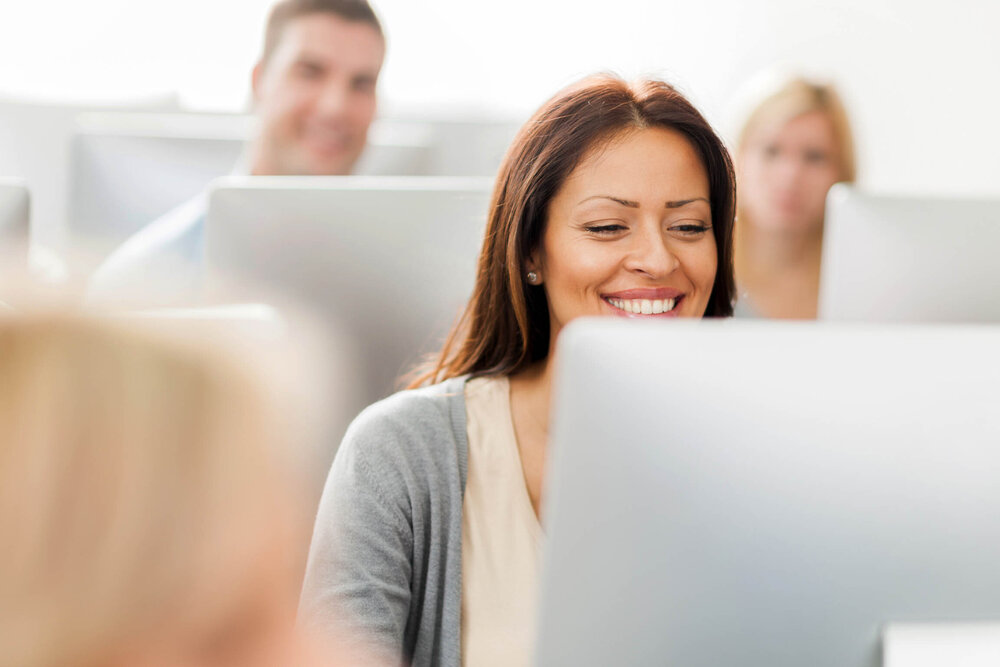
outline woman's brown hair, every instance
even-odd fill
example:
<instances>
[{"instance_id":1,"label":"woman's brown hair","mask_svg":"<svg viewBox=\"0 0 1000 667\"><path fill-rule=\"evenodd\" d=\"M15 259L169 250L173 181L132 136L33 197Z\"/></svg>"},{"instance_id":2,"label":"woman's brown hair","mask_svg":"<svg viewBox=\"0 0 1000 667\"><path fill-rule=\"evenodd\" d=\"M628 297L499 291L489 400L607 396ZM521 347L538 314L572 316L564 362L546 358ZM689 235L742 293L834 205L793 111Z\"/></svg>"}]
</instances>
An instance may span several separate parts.
<instances>
[{"instance_id":1,"label":"woman's brown hair","mask_svg":"<svg viewBox=\"0 0 1000 667\"><path fill-rule=\"evenodd\" d=\"M492 197L484 242L479 260L475 287L467 308L447 338L439 357L420 373L411 387L464 375L508 375L548 356L550 339L548 305L543 287L528 285L524 279L526 260L541 241L549 204L573 169L597 146L626 130L659 127L675 130L686 137L699 154L708 175L713 228L718 254L718 268L705 315L711 317L731 317L734 286L732 263L732 234L735 211L735 176L728 150L704 118L685 97L664 81L647 80L632 85L610 74L585 79L562 91L542 106L520 131L503 160Z\"/></svg>"}]
</instances>

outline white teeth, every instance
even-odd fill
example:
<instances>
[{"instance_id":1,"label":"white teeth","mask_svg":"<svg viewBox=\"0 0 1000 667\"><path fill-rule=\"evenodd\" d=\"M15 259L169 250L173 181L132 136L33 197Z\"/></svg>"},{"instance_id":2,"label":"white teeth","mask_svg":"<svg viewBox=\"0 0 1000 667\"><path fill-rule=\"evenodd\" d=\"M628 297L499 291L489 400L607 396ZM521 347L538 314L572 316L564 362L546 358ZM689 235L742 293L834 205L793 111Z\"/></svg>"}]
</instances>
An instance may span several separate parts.
<instances>
[{"instance_id":1,"label":"white teeth","mask_svg":"<svg viewBox=\"0 0 1000 667\"><path fill-rule=\"evenodd\" d=\"M675 299L652 300L648 299L639 299L627 300L611 298L607 300L612 306L628 313L637 314L660 314L669 312L673 310L676 303Z\"/></svg>"}]
</instances>

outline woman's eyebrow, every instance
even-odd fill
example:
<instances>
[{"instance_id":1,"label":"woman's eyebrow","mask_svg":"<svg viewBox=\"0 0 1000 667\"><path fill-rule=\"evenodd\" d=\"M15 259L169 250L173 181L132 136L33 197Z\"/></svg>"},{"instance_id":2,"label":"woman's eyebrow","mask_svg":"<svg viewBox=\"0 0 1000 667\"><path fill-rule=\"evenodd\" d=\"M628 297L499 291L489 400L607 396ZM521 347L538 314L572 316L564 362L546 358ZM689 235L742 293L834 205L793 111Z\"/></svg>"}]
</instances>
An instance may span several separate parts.
<instances>
[{"instance_id":1,"label":"woman's eyebrow","mask_svg":"<svg viewBox=\"0 0 1000 667\"><path fill-rule=\"evenodd\" d=\"M666 202L666 209L672 209L679 208L684 206L698 201L702 201L710 204L710 202L707 198L703 197L695 197L693 198Z\"/></svg>"},{"instance_id":2,"label":"woman's eyebrow","mask_svg":"<svg viewBox=\"0 0 1000 667\"><path fill-rule=\"evenodd\" d=\"M639 203L634 201L619 198L608 195L593 195L582 200L577 205L583 204L583 203L593 199L607 199L624 206L631 208L639 208Z\"/></svg>"},{"instance_id":3,"label":"woman's eyebrow","mask_svg":"<svg viewBox=\"0 0 1000 667\"><path fill-rule=\"evenodd\" d=\"M606 199L630 208L640 208L639 202L624 199L608 195L592 195L578 202L577 206L594 199ZM710 204L710 201L704 197L694 197L685 199L666 202L666 209L672 209L679 208L698 201L702 201Z\"/></svg>"}]
</instances>

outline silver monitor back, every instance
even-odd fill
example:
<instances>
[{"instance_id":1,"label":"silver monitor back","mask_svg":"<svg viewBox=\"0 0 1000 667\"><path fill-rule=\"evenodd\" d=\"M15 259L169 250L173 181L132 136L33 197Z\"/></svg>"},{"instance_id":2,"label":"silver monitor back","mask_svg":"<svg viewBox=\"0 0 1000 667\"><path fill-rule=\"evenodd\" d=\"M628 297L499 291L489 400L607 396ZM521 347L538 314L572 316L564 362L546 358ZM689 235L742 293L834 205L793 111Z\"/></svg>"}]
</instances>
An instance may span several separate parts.
<instances>
[{"instance_id":1,"label":"silver monitor back","mask_svg":"<svg viewBox=\"0 0 1000 667\"><path fill-rule=\"evenodd\" d=\"M819 317L825 320L883 322L1000 322L1000 264L997 260L997 250L1000 246L1000 200L969 200L891 197L866 194L842 183L833 187L828 195L822 260Z\"/></svg>"},{"instance_id":2,"label":"silver monitor back","mask_svg":"<svg viewBox=\"0 0 1000 667\"><path fill-rule=\"evenodd\" d=\"M436 352L471 294L488 207L490 181L482 179L399 177L249 177L223 180L211 193L206 228L206 249L209 272L219 275L236 275L267 284L313 308L355 346L366 379L356 398L360 407L390 393L399 386L399 378L426 355Z\"/></svg>"},{"instance_id":3,"label":"silver monitor back","mask_svg":"<svg viewBox=\"0 0 1000 667\"><path fill-rule=\"evenodd\" d=\"M991 327L906 327L727 321L636 323L603 320L575 323L562 335L546 514L547 534L537 664L541 666L668 665L675 667L871 667L881 664L880 635L887 622L1000 620L1000 409L1000 329Z\"/></svg>"}]
</instances>

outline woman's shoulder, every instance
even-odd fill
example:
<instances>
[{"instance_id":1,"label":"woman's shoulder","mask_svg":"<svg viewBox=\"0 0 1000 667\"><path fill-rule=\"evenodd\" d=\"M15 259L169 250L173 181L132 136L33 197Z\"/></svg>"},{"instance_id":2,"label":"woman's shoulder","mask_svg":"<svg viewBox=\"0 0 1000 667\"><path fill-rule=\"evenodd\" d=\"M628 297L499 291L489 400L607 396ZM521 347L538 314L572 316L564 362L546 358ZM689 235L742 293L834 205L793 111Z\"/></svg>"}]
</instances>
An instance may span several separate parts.
<instances>
[{"instance_id":1,"label":"woman's shoulder","mask_svg":"<svg viewBox=\"0 0 1000 667\"><path fill-rule=\"evenodd\" d=\"M466 377L450 379L435 385L400 391L385 398L369 406L358 415L349 428L348 435L354 432L375 432L386 435L397 433L401 436L417 434L428 431L433 432L454 427L453 420L455 410L464 406L464 386Z\"/></svg>"},{"instance_id":2,"label":"woman's shoulder","mask_svg":"<svg viewBox=\"0 0 1000 667\"><path fill-rule=\"evenodd\" d=\"M380 475L389 471L402 472L428 468L451 468L456 462L464 472L466 456L466 422L464 392L465 377L451 379L435 385L400 391L370 406L360 413L347 430L337 456L342 461L353 461Z\"/></svg>"}]
</instances>

